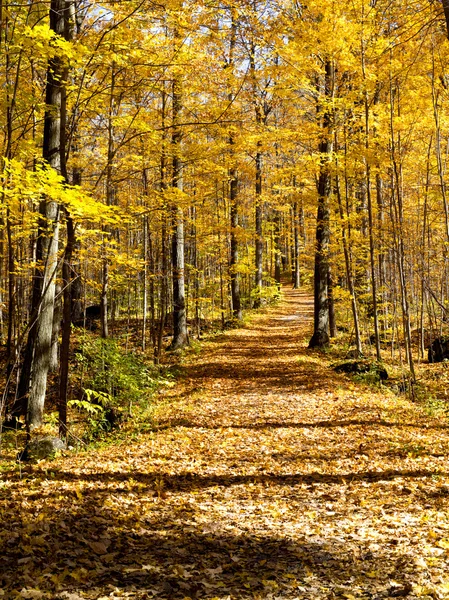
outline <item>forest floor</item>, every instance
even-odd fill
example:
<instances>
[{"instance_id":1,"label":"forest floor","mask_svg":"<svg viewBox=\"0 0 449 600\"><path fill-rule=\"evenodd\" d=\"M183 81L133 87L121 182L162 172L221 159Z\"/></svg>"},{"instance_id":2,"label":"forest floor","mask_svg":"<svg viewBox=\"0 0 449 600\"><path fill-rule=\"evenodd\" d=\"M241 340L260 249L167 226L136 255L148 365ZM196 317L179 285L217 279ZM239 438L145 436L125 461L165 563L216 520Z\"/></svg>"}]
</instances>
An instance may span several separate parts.
<instances>
[{"instance_id":1,"label":"forest floor","mask_svg":"<svg viewBox=\"0 0 449 600\"><path fill-rule=\"evenodd\" d=\"M113 445L27 466L19 473L17 466L4 467L0 488L0 598L57 598L69 600L110 598L221 599L433 598L449 598L449 434L447 422L428 415L422 407L388 391L372 389L333 372L326 355L306 349L311 333L312 301L304 293L286 289L283 302L253 318L248 326L208 339L197 354L190 352L182 363L179 383L160 397L159 417L153 429Z\"/></svg>"}]
</instances>

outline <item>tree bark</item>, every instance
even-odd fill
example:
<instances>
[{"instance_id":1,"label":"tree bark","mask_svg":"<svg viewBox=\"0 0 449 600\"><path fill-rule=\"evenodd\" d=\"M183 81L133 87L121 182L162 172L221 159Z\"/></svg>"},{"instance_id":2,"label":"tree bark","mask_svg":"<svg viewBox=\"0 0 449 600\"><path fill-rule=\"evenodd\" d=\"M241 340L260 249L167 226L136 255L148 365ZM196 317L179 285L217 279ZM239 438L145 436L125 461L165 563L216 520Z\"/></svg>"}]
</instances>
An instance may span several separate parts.
<instances>
[{"instance_id":1,"label":"tree bark","mask_svg":"<svg viewBox=\"0 0 449 600\"><path fill-rule=\"evenodd\" d=\"M293 204L293 229L294 243L293 248L294 252L293 263L293 273L292 281L294 289L299 289L301 285L300 280L300 253L299 230L299 224L298 203L295 201Z\"/></svg>"},{"instance_id":2,"label":"tree bark","mask_svg":"<svg viewBox=\"0 0 449 600\"><path fill-rule=\"evenodd\" d=\"M28 399L27 406L27 429L31 430L42 425L48 371L49 371L55 295L55 285L58 262L58 253L60 214L60 208L56 202L48 198L42 198L39 209L40 217L36 251L37 265L34 275L34 281L30 328L25 353L25 359L19 388ZM49 59L46 87L46 109L44 123L43 158L50 168L54 169L59 173L65 173L65 161L64 134L66 117L65 112L64 91L68 73L66 63L59 55ZM68 17L69 4L63 0L52 0L50 7L50 27L57 35L66 38L67 32L66 21Z\"/></svg>"},{"instance_id":3,"label":"tree bark","mask_svg":"<svg viewBox=\"0 0 449 600\"><path fill-rule=\"evenodd\" d=\"M237 233L239 224L237 199L238 193L238 181L237 168L230 168L230 217L231 221L230 244L230 278L233 316L237 321L242 321L242 314L239 276L237 270L239 256L238 247L238 237ZM233 142L231 136L230 138L230 146Z\"/></svg>"},{"instance_id":4,"label":"tree bark","mask_svg":"<svg viewBox=\"0 0 449 600\"><path fill-rule=\"evenodd\" d=\"M58 404L59 426L59 431L60 437L67 437L67 407L69 372L69 359L72 317L72 285L75 275L72 264L72 259L76 246L76 239L74 223L71 217L67 214L67 240L62 271L63 291L62 338L60 352L60 379Z\"/></svg>"},{"instance_id":5,"label":"tree bark","mask_svg":"<svg viewBox=\"0 0 449 600\"><path fill-rule=\"evenodd\" d=\"M255 294L254 307L258 309L261 305L261 301L263 278L263 218L262 195L262 153L258 150L256 154L255 163L256 170L255 177L255 267L256 271L255 276ZM258 142L258 148L262 145Z\"/></svg>"},{"instance_id":6,"label":"tree bark","mask_svg":"<svg viewBox=\"0 0 449 600\"><path fill-rule=\"evenodd\" d=\"M184 248L184 216L182 207L178 205L179 199L172 207L172 268L173 290L173 338L170 346L171 350L181 349L188 344L185 293L185 271ZM181 130L177 127L182 106L181 93L181 84L178 76L174 76L172 87L172 119L173 123L172 144L172 189L183 192L183 167L180 154L181 148Z\"/></svg>"},{"instance_id":7,"label":"tree bark","mask_svg":"<svg viewBox=\"0 0 449 600\"><path fill-rule=\"evenodd\" d=\"M376 357L377 361L381 361L378 313L377 288L377 280L375 266L375 253L374 230L374 222L372 202L371 183L371 168L368 157L369 143L369 106L367 93L365 91L365 147L367 151L367 155L365 159L365 168L368 216L369 242L370 265L371 275L371 285L373 308L374 332L375 339Z\"/></svg>"},{"instance_id":8,"label":"tree bark","mask_svg":"<svg viewBox=\"0 0 449 600\"><path fill-rule=\"evenodd\" d=\"M282 253L280 241L281 225L281 215L279 211L276 211L274 222L274 244L275 260L274 277L278 290L278 294L280 294L281 286L281 257Z\"/></svg>"},{"instance_id":9,"label":"tree bark","mask_svg":"<svg viewBox=\"0 0 449 600\"><path fill-rule=\"evenodd\" d=\"M314 332L309 344L309 348L322 347L329 343L329 309L328 286L330 227L330 211L331 177L330 164L333 145L331 129L331 109L326 105L323 110L322 119L322 139L319 145L320 159L320 168L318 184L318 198L314 278ZM334 67L331 60L327 60L325 66L324 94L326 103L333 95L334 73Z\"/></svg>"},{"instance_id":10,"label":"tree bark","mask_svg":"<svg viewBox=\"0 0 449 600\"><path fill-rule=\"evenodd\" d=\"M345 262L346 276L348 289L351 297L351 306L353 318L356 350L357 357L362 356L363 351L360 332L360 328L357 303L354 281L352 270L352 265L350 249L350 240L348 240L348 228L345 221L344 211L341 193L340 182L338 172L338 158L336 158L337 173L336 176L336 194L337 198L342 231L342 239ZM338 146L337 135L335 134L336 150L338 154Z\"/></svg>"}]
</instances>

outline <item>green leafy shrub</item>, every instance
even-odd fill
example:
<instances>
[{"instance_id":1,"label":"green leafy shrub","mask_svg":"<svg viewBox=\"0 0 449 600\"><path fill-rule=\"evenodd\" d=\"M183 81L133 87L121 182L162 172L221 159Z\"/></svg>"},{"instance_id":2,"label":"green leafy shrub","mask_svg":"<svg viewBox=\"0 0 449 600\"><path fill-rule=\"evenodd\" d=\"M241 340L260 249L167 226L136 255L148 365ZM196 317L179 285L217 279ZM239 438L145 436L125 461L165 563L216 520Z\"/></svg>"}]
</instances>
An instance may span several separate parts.
<instances>
[{"instance_id":1,"label":"green leafy shrub","mask_svg":"<svg viewBox=\"0 0 449 600\"><path fill-rule=\"evenodd\" d=\"M267 285L259 289L254 288L251 292L251 297L253 301L258 298L260 299L262 305L265 304L273 304L279 301L281 294L280 290L274 279L266 276Z\"/></svg>"},{"instance_id":2,"label":"green leafy shrub","mask_svg":"<svg viewBox=\"0 0 449 600\"><path fill-rule=\"evenodd\" d=\"M92 439L103 432L108 431L131 415L133 406L147 407L152 392L165 381L153 367L146 364L142 357L126 351L114 340L98 338L87 338L82 343L76 355L80 373L80 386L82 393L81 397L70 401L69 405L84 415L87 427L85 437Z\"/></svg>"}]
</instances>

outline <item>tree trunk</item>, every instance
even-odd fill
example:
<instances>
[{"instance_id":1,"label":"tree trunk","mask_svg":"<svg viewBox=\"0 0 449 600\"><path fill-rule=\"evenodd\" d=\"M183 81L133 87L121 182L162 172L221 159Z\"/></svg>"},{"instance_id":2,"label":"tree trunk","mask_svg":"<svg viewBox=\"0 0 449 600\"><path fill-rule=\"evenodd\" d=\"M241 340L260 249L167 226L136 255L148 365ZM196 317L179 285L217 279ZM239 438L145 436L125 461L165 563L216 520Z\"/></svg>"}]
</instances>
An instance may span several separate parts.
<instances>
[{"instance_id":1,"label":"tree trunk","mask_svg":"<svg viewBox=\"0 0 449 600\"><path fill-rule=\"evenodd\" d=\"M187 346L188 340L185 295L185 272L184 249L184 220L183 209L176 203L172 208L172 267L173 289L173 337L170 347L171 351ZM177 75L172 82L172 118L173 122L172 145L172 189L183 192L183 168L180 154L181 148L181 133L178 124L181 108L181 86Z\"/></svg>"},{"instance_id":2,"label":"tree trunk","mask_svg":"<svg viewBox=\"0 0 449 600\"><path fill-rule=\"evenodd\" d=\"M229 191L230 213L230 258L229 267L232 307L233 318L241 322L242 314L240 288L240 277L237 270L239 257L238 248L238 234L239 218L238 195L238 172L235 164L234 149L234 137L231 130L229 137L229 149L231 164L229 171ZM229 71L230 78L233 74L234 60L234 53L236 41L237 25L235 8L231 8L231 32L228 61L226 67ZM228 92L228 102L233 103L233 92L229 88ZM228 80L228 88L232 85Z\"/></svg>"},{"instance_id":3,"label":"tree trunk","mask_svg":"<svg viewBox=\"0 0 449 600\"><path fill-rule=\"evenodd\" d=\"M112 65L111 80L108 113L108 144L106 174L106 204L110 206L114 205L116 192L113 179L113 162L115 154L114 147L114 133L113 118L115 111L114 107L115 103L114 97L116 84L116 66L114 61ZM109 337L108 306L109 274L108 240L108 228L104 229L102 252L103 250L102 273L102 285L100 299L100 309L101 337L105 339Z\"/></svg>"},{"instance_id":4,"label":"tree trunk","mask_svg":"<svg viewBox=\"0 0 449 600\"><path fill-rule=\"evenodd\" d=\"M278 294L280 294L281 286L281 257L282 253L280 241L281 221L281 215L279 211L276 211L274 222L274 242L275 262L274 277L278 290Z\"/></svg>"},{"instance_id":5,"label":"tree trunk","mask_svg":"<svg viewBox=\"0 0 449 600\"><path fill-rule=\"evenodd\" d=\"M329 343L329 310L328 287L330 230L330 210L331 180L330 163L332 150L331 115L330 108L326 106L322 116L322 140L319 145L320 159L320 168L318 184L318 200L314 278L314 332L309 344L309 348L322 347ZM324 94L327 101L333 96L334 70L332 62L327 60L325 66Z\"/></svg>"},{"instance_id":6,"label":"tree trunk","mask_svg":"<svg viewBox=\"0 0 449 600\"><path fill-rule=\"evenodd\" d=\"M396 87L394 94L393 87L393 83L390 77L390 129L391 143L390 147L391 159L393 170L391 198L391 211L393 236L400 286L402 315L406 357L410 371L411 382L415 384L416 378L412 350L409 304L406 273L406 265L404 241L404 220L402 178L401 149L401 140L400 133L396 134L394 126L395 109L397 106L397 116L401 115L399 94ZM395 94L397 98L396 107L395 104Z\"/></svg>"},{"instance_id":7,"label":"tree trunk","mask_svg":"<svg viewBox=\"0 0 449 600\"><path fill-rule=\"evenodd\" d=\"M263 217L262 194L262 153L258 150L256 154L255 163L256 170L255 175L255 267L256 271L255 276L255 294L254 307L259 308L261 304L263 277ZM258 142L258 147L260 147L262 143Z\"/></svg>"},{"instance_id":8,"label":"tree trunk","mask_svg":"<svg viewBox=\"0 0 449 600\"><path fill-rule=\"evenodd\" d=\"M55 298L53 318L52 331L50 358L50 365L49 369L52 373L57 371L59 363L59 336L63 309L62 302L62 290L61 285L57 282L55 290Z\"/></svg>"},{"instance_id":9,"label":"tree trunk","mask_svg":"<svg viewBox=\"0 0 449 600\"><path fill-rule=\"evenodd\" d=\"M239 276L237 271L238 259L238 238L237 234L239 222L238 219L238 208L237 203L238 187L237 170L231 167L230 174L230 216L231 220L230 258L230 276L232 303L233 317L239 321L242 320L242 314ZM230 144L233 143L231 137Z\"/></svg>"},{"instance_id":10,"label":"tree trunk","mask_svg":"<svg viewBox=\"0 0 449 600\"><path fill-rule=\"evenodd\" d=\"M263 277L263 211L262 188L262 166L263 162L262 149L262 141L259 139L256 146L255 165L255 281L254 300L253 304L254 308L259 308L261 304ZM255 116L256 126L259 133L267 121L267 117L270 110L266 102L266 96L262 101L259 97L258 84L256 76L256 45L251 41L250 56L250 71L252 80L253 94L253 100L255 111Z\"/></svg>"},{"instance_id":11,"label":"tree trunk","mask_svg":"<svg viewBox=\"0 0 449 600\"><path fill-rule=\"evenodd\" d=\"M361 338L357 303L352 270L352 264L350 250L350 246L348 238L348 229L345 221L343 204L341 194L340 182L338 172L338 158L336 158L337 173L336 178L336 194L337 198L342 231L342 239L345 262L346 276L348 288L351 298L351 305L354 327L356 351L357 357L361 356L363 352ZM338 148L337 135L335 136L336 150L336 157L338 152Z\"/></svg>"},{"instance_id":12,"label":"tree trunk","mask_svg":"<svg viewBox=\"0 0 449 600\"><path fill-rule=\"evenodd\" d=\"M335 338L337 335L337 330L335 310L334 295L334 283L331 269L329 266L328 273L328 291L329 313L329 334L331 338Z\"/></svg>"},{"instance_id":13,"label":"tree trunk","mask_svg":"<svg viewBox=\"0 0 449 600\"><path fill-rule=\"evenodd\" d=\"M67 214L67 240L62 271L63 289L62 338L60 352L60 380L58 405L59 425L59 433L61 438L67 436L67 407L69 372L69 359L72 317L72 284L75 275L72 264L72 259L76 246L75 228L71 217Z\"/></svg>"},{"instance_id":14,"label":"tree trunk","mask_svg":"<svg viewBox=\"0 0 449 600\"><path fill-rule=\"evenodd\" d=\"M371 168L368 155L369 145L369 106L367 92L365 92L365 147L367 151L367 155L365 159L365 168L368 216L369 242L370 265L371 275L371 285L373 308L374 332L375 339L376 357L377 361L381 361L380 343L378 317L377 286L377 282L375 266L374 224L371 187Z\"/></svg>"},{"instance_id":15,"label":"tree trunk","mask_svg":"<svg viewBox=\"0 0 449 600\"><path fill-rule=\"evenodd\" d=\"M294 252L293 263L293 274L292 281L294 289L299 289L301 285L300 280L300 253L299 230L299 224L298 203L295 201L293 204L293 229L294 243L293 248Z\"/></svg>"},{"instance_id":16,"label":"tree trunk","mask_svg":"<svg viewBox=\"0 0 449 600\"><path fill-rule=\"evenodd\" d=\"M27 412L27 429L31 430L42 425L48 371L49 371L55 295L56 272L58 265L58 251L60 210L57 202L44 197L39 206L40 218L36 250L37 266L34 276L34 284L31 317L31 323L24 360L30 359L30 370L25 365L22 371L22 381L20 387L25 396L28 395ZM64 89L68 74L65 60L58 56L49 59L46 87L46 110L44 122L43 157L49 167L60 173L65 173L65 150L64 146L65 114ZM57 35L66 38L67 29L66 24L68 4L63 0L52 0L50 8L50 27Z\"/></svg>"}]
</instances>

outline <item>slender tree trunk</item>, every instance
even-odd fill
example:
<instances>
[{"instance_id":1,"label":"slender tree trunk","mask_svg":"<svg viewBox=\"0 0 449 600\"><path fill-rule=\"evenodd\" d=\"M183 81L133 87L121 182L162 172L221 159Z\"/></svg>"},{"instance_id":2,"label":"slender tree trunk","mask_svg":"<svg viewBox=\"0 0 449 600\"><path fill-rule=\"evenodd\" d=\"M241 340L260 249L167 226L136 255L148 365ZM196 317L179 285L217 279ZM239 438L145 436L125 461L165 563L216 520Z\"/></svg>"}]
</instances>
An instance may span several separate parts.
<instances>
[{"instance_id":1,"label":"slender tree trunk","mask_svg":"<svg viewBox=\"0 0 449 600\"><path fill-rule=\"evenodd\" d=\"M142 178L145 203L144 208L145 213L143 216L143 266L143 305L142 309L143 313L142 318L142 351L145 351L146 347L147 322L148 302L148 253L149 231L147 209L148 187L148 179L146 169L143 169ZM153 333L154 325L154 312L153 310L152 317L151 329ZM151 297L154 306L154 290L153 288Z\"/></svg>"},{"instance_id":2,"label":"slender tree trunk","mask_svg":"<svg viewBox=\"0 0 449 600\"><path fill-rule=\"evenodd\" d=\"M449 245L449 207L447 193L446 176L441 149L441 130L438 104L439 100L438 93L435 87L435 68L433 68L432 79L432 97L435 127L435 146L438 172L440 183L440 190L442 198L445 218L445 227L446 241Z\"/></svg>"},{"instance_id":3,"label":"slender tree trunk","mask_svg":"<svg viewBox=\"0 0 449 600\"><path fill-rule=\"evenodd\" d=\"M405 264L404 231L404 218L403 203L402 180L402 165L400 164L401 148L401 139L399 133L397 139L394 124L394 114L395 106L397 106L397 113L400 117L400 102L399 97L394 97L399 95L397 88L394 88L392 80L390 78L390 134L391 158L393 170L392 191L391 199L392 203L392 223L395 246L395 250L400 286L403 327L406 355L412 382L416 381L411 341L411 334L409 304Z\"/></svg>"},{"instance_id":4,"label":"slender tree trunk","mask_svg":"<svg viewBox=\"0 0 449 600\"><path fill-rule=\"evenodd\" d=\"M295 201L293 204L293 229L294 243L293 248L294 252L293 261L293 289L299 289L301 285L300 278L300 242L299 221L298 202Z\"/></svg>"},{"instance_id":5,"label":"slender tree trunk","mask_svg":"<svg viewBox=\"0 0 449 600\"><path fill-rule=\"evenodd\" d=\"M430 158L433 141L433 136L431 136L429 141L426 165L426 180L424 192L424 200L422 224L421 243L422 247L421 252L420 268L421 274L421 297L419 336L419 349L421 358L424 358L425 354L425 345L426 333L424 323L424 316L426 309L426 273L427 269L426 258L426 243L428 227L428 207L429 193L431 174L431 165Z\"/></svg>"},{"instance_id":6,"label":"slender tree trunk","mask_svg":"<svg viewBox=\"0 0 449 600\"><path fill-rule=\"evenodd\" d=\"M238 171L235 162L235 153L234 148L235 142L232 130L228 137L230 158L229 181L230 226L230 255L229 268L231 295L233 318L238 321L242 321L242 314L240 288L240 277L238 272L239 250L238 234L239 220L238 191ZM234 56L236 40L237 26L236 13L235 8L231 8L231 28L228 63L225 65L229 74L228 89L228 102L232 104L233 98L233 94L231 90L234 62Z\"/></svg>"},{"instance_id":7,"label":"slender tree trunk","mask_svg":"<svg viewBox=\"0 0 449 600\"><path fill-rule=\"evenodd\" d=\"M113 121L115 98L114 100L116 81L116 66L113 62L112 67L108 114L108 144L106 174L106 203L109 207L115 204L115 187L113 179L114 141L114 132ZM101 337L105 339L109 337L108 306L109 274L108 239L108 231L106 227L103 236L103 241L102 250L103 254L102 267L102 284L100 298L100 307Z\"/></svg>"},{"instance_id":8,"label":"slender tree trunk","mask_svg":"<svg viewBox=\"0 0 449 600\"><path fill-rule=\"evenodd\" d=\"M328 290L329 312L329 334L331 338L335 338L337 335L337 330L335 309L334 294L334 282L332 272L332 270L329 266L328 275Z\"/></svg>"},{"instance_id":9,"label":"slender tree trunk","mask_svg":"<svg viewBox=\"0 0 449 600\"><path fill-rule=\"evenodd\" d=\"M72 320L72 284L75 274L73 269L72 260L76 245L75 227L71 217L67 214L67 240L64 257L62 273L63 291L62 338L60 352L60 379L58 409L59 421L59 435L64 438L67 434L67 408L69 373L69 362L70 344Z\"/></svg>"},{"instance_id":10,"label":"slender tree trunk","mask_svg":"<svg viewBox=\"0 0 449 600\"><path fill-rule=\"evenodd\" d=\"M376 353L376 357L377 361L381 361L380 341L379 333L378 314L377 287L377 282L375 266L374 224L371 189L371 168L368 156L365 159L366 188L367 196L368 224L369 234L369 247L370 259L371 281L371 285L373 308L374 329ZM367 93L365 93L365 146L368 155L369 145L369 106Z\"/></svg>"},{"instance_id":11,"label":"slender tree trunk","mask_svg":"<svg viewBox=\"0 0 449 600\"><path fill-rule=\"evenodd\" d=\"M173 204L172 209L172 266L173 288L173 337L170 349L175 350L188 345L185 293L185 272L184 249L184 219L183 210L179 204ZM179 76L175 76L172 86L172 118L173 122L172 145L172 189L183 192L183 169L181 155L181 132L178 125L182 105L181 94L181 84Z\"/></svg>"},{"instance_id":12,"label":"slender tree trunk","mask_svg":"<svg viewBox=\"0 0 449 600\"><path fill-rule=\"evenodd\" d=\"M331 114L330 109L327 105L322 112L322 139L319 145L320 159L320 170L318 184L318 201L316 235L314 279L314 332L309 344L309 348L322 347L329 343L329 309L328 286L330 227L330 211L331 177L330 165L333 143L331 129ZM327 60L325 66L324 96L327 101L333 96L334 78L334 67L331 60Z\"/></svg>"},{"instance_id":13,"label":"slender tree trunk","mask_svg":"<svg viewBox=\"0 0 449 600\"><path fill-rule=\"evenodd\" d=\"M0 30L0 53L4 50L5 58L5 85L6 113L6 145L4 149L4 157L8 160L12 159L13 125L17 102L17 95L19 88L23 53L20 49L16 62L14 78L11 74L14 66L11 61L9 39L11 29L8 11L3 12L3 3L1 7ZM17 344L17 329L19 324L17 304L15 248L14 247L10 206L6 205L6 235L8 251L7 255L8 289L8 320L6 350L7 363L6 368L6 384L3 397L7 398L11 374L16 363L18 351ZM18 402L14 408L18 410L17 414L24 414L26 409L25 402ZM4 181L7 176L2 163L2 174ZM3 335L3 313L2 315L2 337ZM33 119L36 117L33 110ZM5 201L4 195L1 203Z\"/></svg>"},{"instance_id":14,"label":"slender tree trunk","mask_svg":"<svg viewBox=\"0 0 449 600\"><path fill-rule=\"evenodd\" d=\"M262 153L258 150L256 154L255 163L256 170L255 177L255 267L256 271L255 276L255 292L254 307L258 309L261 305L261 301L263 280L263 217L262 194ZM258 149L261 145L261 142L258 142Z\"/></svg>"},{"instance_id":15,"label":"slender tree trunk","mask_svg":"<svg viewBox=\"0 0 449 600\"><path fill-rule=\"evenodd\" d=\"M262 187L262 169L263 163L262 142L259 138L257 142L255 160L255 281L254 300L253 304L254 308L259 308L261 304L263 280L263 248L264 244L263 235L263 210ZM267 117L269 110L265 100L262 107L262 102L259 97L257 80L256 75L256 62L255 64L256 49L255 45L252 41L250 53L250 67L253 89L253 100L255 111L256 128L261 132L262 127L266 125Z\"/></svg>"},{"instance_id":16,"label":"slender tree trunk","mask_svg":"<svg viewBox=\"0 0 449 600\"><path fill-rule=\"evenodd\" d=\"M233 316L238 321L242 320L242 313L240 291L240 279L237 270L239 257L238 248L238 228L239 224L237 199L238 191L238 177L236 168L231 168L230 173L230 218L231 222L230 243L230 276ZM231 139L230 137L230 144L232 144Z\"/></svg>"},{"instance_id":17,"label":"slender tree trunk","mask_svg":"<svg viewBox=\"0 0 449 600\"><path fill-rule=\"evenodd\" d=\"M281 215L279 211L276 211L274 222L274 242L275 262L274 277L278 290L278 294L280 294L281 286L281 255L282 253L280 241L281 225Z\"/></svg>"},{"instance_id":18,"label":"slender tree trunk","mask_svg":"<svg viewBox=\"0 0 449 600\"><path fill-rule=\"evenodd\" d=\"M357 356L361 356L363 352L362 347L357 302L353 276L350 252L348 241L348 236L347 227L345 221L343 204L341 194L340 182L338 172L338 159L336 159L337 170L336 183L336 194L337 198L342 231L342 239L345 262L346 276L348 288L351 298L351 306L354 326L356 350ZM337 141L336 142L336 146L338 146Z\"/></svg>"},{"instance_id":19,"label":"slender tree trunk","mask_svg":"<svg viewBox=\"0 0 449 600\"><path fill-rule=\"evenodd\" d=\"M50 358L50 362L49 371L53 373L58 370L59 360L59 336L63 309L62 302L62 286L57 282L55 290L55 299L53 319Z\"/></svg>"},{"instance_id":20,"label":"slender tree trunk","mask_svg":"<svg viewBox=\"0 0 449 600\"><path fill-rule=\"evenodd\" d=\"M161 280L160 284L159 313L160 316L157 334L157 346L154 352L154 360L155 364L159 364L162 350L162 345L168 302L169 253L167 235L167 222L168 216L166 211L167 207L165 201L161 218ZM166 106L167 96L164 83L161 96L161 121L162 137L160 161L160 176L159 185L162 196L167 188L167 164L166 141L166 132L165 128L166 118Z\"/></svg>"}]
</instances>

